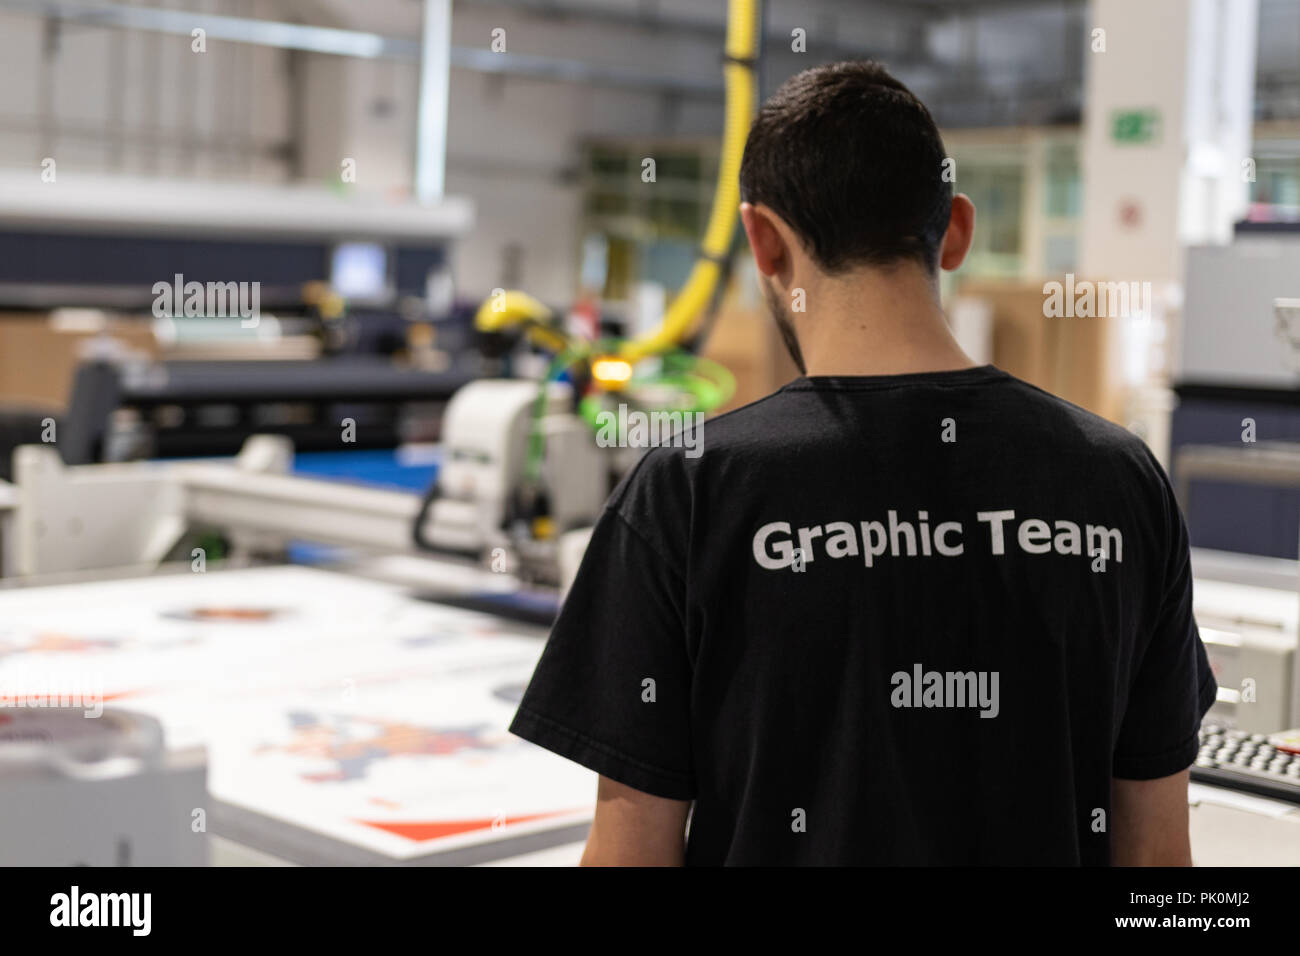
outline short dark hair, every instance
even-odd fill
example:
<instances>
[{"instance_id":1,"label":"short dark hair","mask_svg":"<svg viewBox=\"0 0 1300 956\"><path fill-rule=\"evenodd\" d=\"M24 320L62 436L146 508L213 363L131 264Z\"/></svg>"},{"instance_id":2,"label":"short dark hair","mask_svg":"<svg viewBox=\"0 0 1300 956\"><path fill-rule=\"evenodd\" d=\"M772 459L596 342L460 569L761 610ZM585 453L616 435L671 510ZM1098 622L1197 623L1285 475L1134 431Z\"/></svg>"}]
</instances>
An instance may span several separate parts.
<instances>
[{"instance_id":1,"label":"short dark hair","mask_svg":"<svg viewBox=\"0 0 1300 956\"><path fill-rule=\"evenodd\" d=\"M862 61L834 63L806 70L787 80L762 107L750 131L740 169L741 199L746 202L767 205L791 226L821 269L833 274L858 265L886 265L911 258L932 271L937 269L940 246L949 221L953 191L943 175L945 151L939 132L927 108L879 63Z\"/></svg>"}]
</instances>

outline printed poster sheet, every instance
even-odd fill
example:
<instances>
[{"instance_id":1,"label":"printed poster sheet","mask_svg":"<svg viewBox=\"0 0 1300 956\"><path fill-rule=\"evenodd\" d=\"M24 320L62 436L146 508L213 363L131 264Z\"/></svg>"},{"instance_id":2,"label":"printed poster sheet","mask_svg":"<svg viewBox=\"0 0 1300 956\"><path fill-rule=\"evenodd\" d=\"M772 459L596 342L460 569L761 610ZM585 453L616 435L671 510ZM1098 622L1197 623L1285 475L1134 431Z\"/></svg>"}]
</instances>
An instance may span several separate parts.
<instances>
[{"instance_id":1,"label":"printed poster sheet","mask_svg":"<svg viewBox=\"0 0 1300 956\"><path fill-rule=\"evenodd\" d=\"M542 649L542 632L487 615L414 600L400 587L308 568L278 567L0 591L0 694L77 694L160 718L170 749L202 743L208 750L210 791L215 800L401 861L590 820L595 791L595 774L508 734L506 727Z\"/></svg>"}]
</instances>

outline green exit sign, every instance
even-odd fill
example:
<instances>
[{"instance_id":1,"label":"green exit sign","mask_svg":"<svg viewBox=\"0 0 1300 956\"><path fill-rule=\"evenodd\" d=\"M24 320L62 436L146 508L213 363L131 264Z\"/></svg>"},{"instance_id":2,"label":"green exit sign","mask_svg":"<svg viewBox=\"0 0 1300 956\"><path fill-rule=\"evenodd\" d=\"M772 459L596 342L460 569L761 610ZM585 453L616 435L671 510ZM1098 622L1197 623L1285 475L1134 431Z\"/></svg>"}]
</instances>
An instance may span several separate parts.
<instances>
[{"instance_id":1,"label":"green exit sign","mask_svg":"<svg viewBox=\"0 0 1300 956\"><path fill-rule=\"evenodd\" d=\"M1159 111L1152 109L1138 109L1134 110L1116 110L1111 113L1111 131L1113 142L1124 144L1140 144L1156 142L1160 136L1161 119Z\"/></svg>"}]
</instances>

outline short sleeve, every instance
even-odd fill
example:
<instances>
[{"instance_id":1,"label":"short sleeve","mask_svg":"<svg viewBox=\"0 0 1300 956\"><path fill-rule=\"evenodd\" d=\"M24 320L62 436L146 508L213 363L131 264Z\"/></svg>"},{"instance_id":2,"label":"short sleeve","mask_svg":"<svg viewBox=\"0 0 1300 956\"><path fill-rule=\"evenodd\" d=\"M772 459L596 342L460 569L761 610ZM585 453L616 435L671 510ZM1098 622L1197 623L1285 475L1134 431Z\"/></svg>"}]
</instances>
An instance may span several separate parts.
<instances>
[{"instance_id":1,"label":"short sleeve","mask_svg":"<svg viewBox=\"0 0 1300 956\"><path fill-rule=\"evenodd\" d=\"M586 553L510 729L513 733L627 786L661 797L686 800L695 796L690 743L690 698L692 674L684 629L685 585L679 573L616 509L608 508L596 524Z\"/></svg>"},{"instance_id":2,"label":"short sleeve","mask_svg":"<svg viewBox=\"0 0 1300 956\"><path fill-rule=\"evenodd\" d=\"M1193 614L1193 587L1188 536L1184 521L1166 483L1166 497L1171 533L1163 568L1163 586L1155 624L1141 658L1137 660L1113 758L1113 776L1126 779L1155 779L1182 771L1194 762L1198 749L1198 732L1201 720L1216 699L1217 687Z\"/></svg>"}]
</instances>

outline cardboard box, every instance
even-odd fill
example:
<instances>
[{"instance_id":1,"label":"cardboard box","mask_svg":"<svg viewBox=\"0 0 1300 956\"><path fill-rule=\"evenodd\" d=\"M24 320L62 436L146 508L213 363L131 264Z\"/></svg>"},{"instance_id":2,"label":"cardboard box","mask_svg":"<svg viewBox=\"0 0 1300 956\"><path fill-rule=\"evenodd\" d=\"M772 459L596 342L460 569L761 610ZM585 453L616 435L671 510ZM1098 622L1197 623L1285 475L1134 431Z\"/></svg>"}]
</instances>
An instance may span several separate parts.
<instances>
[{"instance_id":1,"label":"cardboard box","mask_svg":"<svg viewBox=\"0 0 1300 956\"><path fill-rule=\"evenodd\" d=\"M1120 319L1111 317L1045 316L1045 299L1042 283L991 281L967 281L960 286L958 296L983 299L992 307L992 363L1005 371L1103 417L1122 424L1124 398L1117 351Z\"/></svg>"},{"instance_id":2,"label":"cardboard box","mask_svg":"<svg viewBox=\"0 0 1300 956\"><path fill-rule=\"evenodd\" d=\"M158 352L150 324L147 320L116 319L103 316L97 321L64 322L52 320L48 313L0 313L0 403L39 407L61 412L67 406L76 370L89 343L97 339L107 340L106 347L128 349L153 357Z\"/></svg>"}]
</instances>

